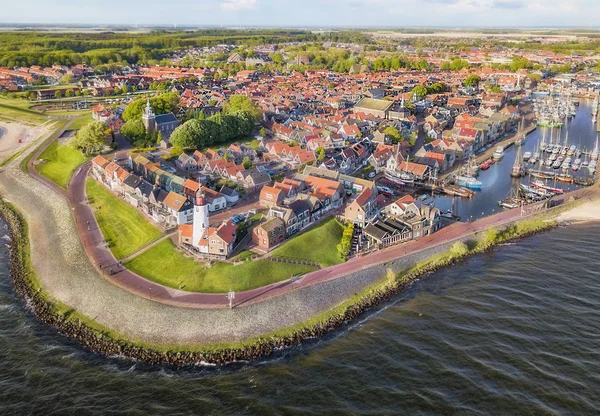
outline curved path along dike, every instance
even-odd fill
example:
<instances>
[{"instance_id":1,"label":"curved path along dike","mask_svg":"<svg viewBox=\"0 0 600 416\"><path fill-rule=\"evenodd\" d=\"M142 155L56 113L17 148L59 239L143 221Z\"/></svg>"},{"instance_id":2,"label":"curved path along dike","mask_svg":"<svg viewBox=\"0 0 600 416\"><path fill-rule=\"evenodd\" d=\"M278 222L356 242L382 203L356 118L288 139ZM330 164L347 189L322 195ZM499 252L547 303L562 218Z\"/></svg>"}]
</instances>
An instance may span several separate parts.
<instances>
[{"instance_id":1,"label":"curved path along dike","mask_svg":"<svg viewBox=\"0 0 600 416\"><path fill-rule=\"evenodd\" d=\"M441 242L464 237L491 224L506 223L520 216L520 212L509 211L471 224L456 224L433 235L406 245L393 247L371 256L357 258L340 265L312 273L294 281L288 281L236 295L236 304L244 306L231 310L219 307L228 304L225 294L195 294L161 287L127 271L103 279L87 256L88 252L94 260L108 252L96 249L97 231L80 236L76 221L85 225L86 205L81 203L83 196L79 188L83 183L86 172L85 166L76 174L71 191L67 194L55 185L36 174L32 177L19 168L25 153L7 165L0 173L0 194L20 210L28 223L31 245L31 259L41 285L57 300L86 315L101 324L135 340L156 345L197 346L242 341L300 323L339 304L369 284L382 279L387 268L399 271L448 248L451 243ZM72 208L69 197L76 202Z\"/></svg>"}]
</instances>

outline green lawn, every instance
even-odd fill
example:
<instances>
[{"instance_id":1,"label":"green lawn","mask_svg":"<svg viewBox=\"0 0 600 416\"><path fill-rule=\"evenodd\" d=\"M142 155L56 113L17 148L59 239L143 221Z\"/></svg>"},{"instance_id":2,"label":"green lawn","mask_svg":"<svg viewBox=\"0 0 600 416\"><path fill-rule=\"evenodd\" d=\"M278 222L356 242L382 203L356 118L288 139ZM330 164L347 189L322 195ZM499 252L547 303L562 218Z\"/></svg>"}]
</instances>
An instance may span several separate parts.
<instances>
[{"instance_id":1,"label":"green lawn","mask_svg":"<svg viewBox=\"0 0 600 416\"><path fill-rule=\"evenodd\" d=\"M40 112L29 109L30 103L25 100L0 97L0 117L8 120L15 119L28 123L35 124L42 124L48 121L48 118Z\"/></svg>"},{"instance_id":2,"label":"green lawn","mask_svg":"<svg viewBox=\"0 0 600 416\"><path fill-rule=\"evenodd\" d=\"M341 239L343 231L343 227L337 219L333 218L325 221L297 236L292 238L271 253L275 257L292 258L306 260L318 263L326 267L337 264L342 262L336 248Z\"/></svg>"},{"instance_id":3,"label":"green lawn","mask_svg":"<svg viewBox=\"0 0 600 416\"><path fill-rule=\"evenodd\" d=\"M86 186L87 195L90 200L90 205L95 208L101 208L94 211L97 220L104 237L109 243L109 247L116 258L121 259L129 256L163 235L163 233L133 207L112 194L105 188L92 179L88 179Z\"/></svg>"},{"instance_id":4,"label":"green lawn","mask_svg":"<svg viewBox=\"0 0 600 416\"><path fill-rule=\"evenodd\" d=\"M41 174L64 188L66 188L74 171L88 159L81 151L66 144L58 145L56 140L39 156L44 162L36 166L36 170Z\"/></svg>"},{"instance_id":5,"label":"green lawn","mask_svg":"<svg viewBox=\"0 0 600 416\"><path fill-rule=\"evenodd\" d=\"M69 130L78 130L88 124L92 122L93 120L91 112L89 112L84 115L74 120L69 127Z\"/></svg>"},{"instance_id":6,"label":"green lawn","mask_svg":"<svg viewBox=\"0 0 600 416\"><path fill-rule=\"evenodd\" d=\"M128 269L150 280L166 286L192 292L211 293L225 293L230 290L237 291L246 291L316 270L315 267L272 262L268 260L249 261L237 266L227 263L218 263L208 268L176 251L173 242L167 239L141 254L125 264Z\"/></svg>"}]
</instances>

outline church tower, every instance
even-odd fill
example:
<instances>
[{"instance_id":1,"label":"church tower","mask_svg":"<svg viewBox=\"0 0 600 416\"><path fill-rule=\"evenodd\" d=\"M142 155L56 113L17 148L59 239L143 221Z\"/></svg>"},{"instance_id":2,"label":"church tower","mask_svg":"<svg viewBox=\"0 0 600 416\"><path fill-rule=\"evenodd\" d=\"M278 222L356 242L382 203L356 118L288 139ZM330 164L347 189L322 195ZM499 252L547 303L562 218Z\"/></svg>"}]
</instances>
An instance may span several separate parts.
<instances>
[{"instance_id":1,"label":"church tower","mask_svg":"<svg viewBox=\"0 0 600 416\"><path fill-rule=\"evenodd\" d=\"M142 121L145 129L147 133L151 133L155 130L156 126L155 115L150 104L149 100L148 98L146 106L142 115Z\"/></svg>"},{"instance_id":2,"label":"church tower","mask_svg":"<svg viewBox=\"0 0 600 416\"><path fill-rule=\"evenodd\" d=\"M198 245L201 237L205 233L209 226L209 216L208 205L205 198L204 193L200 188L196 193L194 204L193 225L192 239L193 239L192 243L195 247Z\"/></svg>"}]
</instances>

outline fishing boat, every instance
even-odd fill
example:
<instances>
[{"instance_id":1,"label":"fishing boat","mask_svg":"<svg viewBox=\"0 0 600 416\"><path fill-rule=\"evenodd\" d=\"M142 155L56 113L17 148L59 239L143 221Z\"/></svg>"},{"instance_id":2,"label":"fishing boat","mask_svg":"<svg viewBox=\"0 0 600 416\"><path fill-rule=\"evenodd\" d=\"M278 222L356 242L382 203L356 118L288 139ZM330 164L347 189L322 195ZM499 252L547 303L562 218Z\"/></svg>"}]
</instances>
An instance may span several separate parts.
<instances>
[{"instance_id":1,"label":"fishing boat","mask_svg":"<svg viewBox=\"0 0 600 416\"><path fill-rule=\"evenodd\" d=\"M563 194L565 191L561 189L549 186L547 184L540 180L536 180L531 183L531 186L538 189L543 189L554 194Z\"/></svg>"},{"instance_id":2,"label":"fishing boat","mask_svg":"<svg viewBox=\"0 0 600 416\"><path fill-rule=\"evenodd\" d=\"M530 172L530 176L534 178L546 180L550 180L554 178L554 175L549 174L544 172L538 171L532 171L534 172Z\"/></svg>"},{"instance_id":3,"label":"fishing boat","mask_svg":"<svg viewBox=\"0 0 600 416\"><path fill-rule=\"evenodd\" d=\"M462 186L467 188L470 189L474 189L478 190L482 188L482 182L472 177L466 176L457 176L455 180L456 185Z\"/></svg>"},{"instance_id":4,"label":"fishing boat","mask_svg":"<svg viewBox=\"0 0 600 416\"><path fill-rule=\"evenodd\" d=\"M503 158L504 156L504 147L500 145L501 146L497 146L493 154L493 158L496 160L499 160Z\"/></svg>"},{"instance_id":5,"label":"fishing boat","mask_svg":"<svg viewBox=\"0 0 600 416\"><path fill-rule=\"evenodd\" d=\"M400 174L394 171L386 170L384 172L384 178L388 181L400 186L406 185L405 184L405 182L400 178Z\"/></svg>"},{"instance_id":6,"label":"fishing boat","mask_svg":"<svg viewBox=\"0 0 600 416\"><path fill-rule=\"evenodd\" d=\"M480 170L486 170L488 169L495 163L493 159L489 159L485 161L480 165Z\"/></svg>"},{"instance_id":7,"label":"fishing boat","mask_svg":"<svg viewBox=\"0 0 600 416\"><path fill-rule=\"evenodd\" d=\"M453 219L451 220L460 221L461 219L461 217L455 214L453 214L451 210L445 210L440 212L440 216L444 218Z\"/></svg>"},{"instance_id":8,"label":"fishing boat","mask_svg":"<svg viewBox=\"0 0 600 416\"><path fill-rule=\"evenodd\" d=\"M532 194L537 195L544 198L551 196L549 192L544 189L532 187L525 184L520 184L520 189L526 194Z\"/></svg>"},{"instance_id":9,"label":"fishing boat","mask_svg":"<svg viewBox=\"0 0 600 416\"><path fill-rule=\"evenodd\" d=\"M573 177L565 173L566 174L558 175L556 176L556 180L561 182L572 183L573 183Z\"/></svg>"},{"instance_id":10,"label":"fishing boat","mask_svg":"<svg viewBox=\"0 0 600 416\"><path fill-rule=\"evenodd\" d=\"M440 211L440 215L441 217L451 219L456 221L460 221L461 217L460 216L456 214L455 204L455 200L453 197L452 201L452 205L451 209L445 210Z\"/></svg>"}]
</instances>

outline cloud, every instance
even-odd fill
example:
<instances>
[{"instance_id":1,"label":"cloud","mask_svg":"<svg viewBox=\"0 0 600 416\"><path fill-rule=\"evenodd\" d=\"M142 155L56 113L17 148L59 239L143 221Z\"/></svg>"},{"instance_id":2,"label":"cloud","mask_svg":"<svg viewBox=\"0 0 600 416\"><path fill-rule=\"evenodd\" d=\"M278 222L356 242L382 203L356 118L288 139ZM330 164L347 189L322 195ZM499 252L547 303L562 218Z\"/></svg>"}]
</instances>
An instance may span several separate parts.
<instances>
[{"instance_id":1,"label":"cloud","mask_svg":"<svg viewBox=\"0 0 600 416\"><path fill-rule=\"evenodd\" d=\"M492 3L492 7L506 9L519 9L527 7L523 0L496 0Z\"/></svg>"},{"instance_id":2,"label":"cloud","mask_svg":"<svg viewBox=\"0 0 600 416\"><path fill-rule=\"evenodd\" d=\"M230 11L249 10L255 10L258 4L258 0L222 0L221 7L225 10Z\"/></svg>"}]
</instances>

